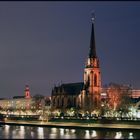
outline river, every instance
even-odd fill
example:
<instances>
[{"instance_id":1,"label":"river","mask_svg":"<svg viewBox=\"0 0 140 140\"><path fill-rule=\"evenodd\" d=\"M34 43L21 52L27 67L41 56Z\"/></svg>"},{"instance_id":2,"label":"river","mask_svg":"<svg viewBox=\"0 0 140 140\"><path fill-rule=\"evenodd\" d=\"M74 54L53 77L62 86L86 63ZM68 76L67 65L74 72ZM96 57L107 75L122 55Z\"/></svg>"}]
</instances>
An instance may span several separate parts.
<instances>
[{"instance_id":1,"label":"river","mask_svg":"<svg viewBox=\"0 0 140 140\"><path fill-rule=\"evenodd\" d=\"M90 129L78 129L80 128L72 129L63 128L47 127L28 126L8 125L1 125L0 128L0 139L138 139L140 138L140 134L138 130L131 130L129 131L123 130L101 129L96 129L98 130Z\"/></svg>"}]
</instances>

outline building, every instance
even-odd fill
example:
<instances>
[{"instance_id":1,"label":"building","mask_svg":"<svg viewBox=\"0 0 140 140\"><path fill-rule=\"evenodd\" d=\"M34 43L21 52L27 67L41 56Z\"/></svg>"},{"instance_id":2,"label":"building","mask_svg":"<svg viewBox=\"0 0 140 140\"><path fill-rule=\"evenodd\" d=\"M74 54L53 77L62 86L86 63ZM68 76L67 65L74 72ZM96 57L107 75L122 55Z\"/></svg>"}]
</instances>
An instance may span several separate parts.
<instances>
[{"instance_id":1,"label":"building","mask_svg":"<svg viewBox=\"0 0 140 140\"><path fill-rule=\"evenodd\" d=\"M50 97L45 97L41 96L43 97L41 98L37 96L32 97L30 93L30 90L28 85L26 85L25 88L24 92L24 96L14 96L13 98L9 99L0 99L0 113L5 114L9 114L7 113L11 114L12 113L16 115L20 114L24 114L24 115L28 113L26 112L30 112L30 114L37 111L38 110L47 109L47 111L50 107L50 103L51 101ZM32 110L32 113L31 112Z\"/></svg>"},{"instance_id":2,"label":"building","mask_svg":"<svg viewBox=\"0 0 140 140\"><path fill-rule=\"evenodd\" d=\"M55 86L52 91L51 98L52 96L52 107L53 111L55 109L64 110L70 108L74 108L85 109L87 110L86 106L87 106L93 109L94 108L98 106L99 106L100 102L101 83L101 75L99 63L99 58L97 57L96 50L95 42L94 23L94 17L92 17L91 37L90 42L90 48L89 53L84 70L84 82L74 83L62 84L59 86Z\"/></svg>"},{"instance_id":3,"label":"building","mask_svg":"<svg viewBox=\"0 0 140 140\"><path fill-rule=\"evenodd\" d=\"M33 103L32 99L31 98L29 87L27 84L25 88L25 92L24 94L26 95L22 96L14 96L13 98L9 99L4 99L0 100L0 106L2 110L17 110L22 109L22 110L26 109L30 109Z\"/></svg>"},{"instance_id":4,"label":"building","mask_svg":"<svg viewBox=\"0 0 140 140\"><path fill-rule=\"evenodd\" d=\"M83 88L83 84L84 85L81 81L81 83L73 83L63 84L59 86L55 86L52 91L52 96L51 94L52 102L52 110L58 109L63 110L68 109L66 108L76 107L76 101L79 95Z\"/></svg>"},{"instance_id":5,"label":"building","mask_svg":"<svg viewBox=\"0 0 140 140\"><path fill-rule=\"evenodd\" d=\"M91 34L90 42L89 53L88 58L87 58L84 70L84 78L83 82L76 83L72 83L62 84L60 86L56 86L53 88L51 96L52 102L51 106L52 110L59 110L63 112L64 112L68 109L73 108L86 112L88 111L90 113L94 111L102 108L102 103L107 101L111 98L111 94L109 94L111 91L111 85L109 85L106 87L102 87L101 80L101 75L100 64L99 59L96 52L95 33L94 28L95 21L94 17L92 17ZM137 103L140 99L140 90L135 90L131 88L131 85L119 85L118 83L121 93L124 94L132 99L136 99L135 100Z\"/></svg>"},{"instance_id":6,"label":"building","mask_svg":"<svg viewBox=\"0 0 140 140\"><path fill-rule=\"evenodd\" d=\"M86 63L84 71L84 84L83 89L78 98L78 104L80 108L80 109L91 112L94 109L99 108L101 100L101 95L100 97L101 89L101 74L99 62L99 58L97 57L96 48L95 39L94 26L94 22L95 20L93 16L92 18L92 27L91 32L90 47L89 54Z\"/></svg>"},{"instance_id":7,"label":"building","mask_svg":"<svg viewBox=\"0 0 140 140\"><path fill-rule=\"evenodd\" d=\"M132 89L132 93L131 97L134 98L140 98L140 90L136 89Z\"/></svg>"}]
</instances>

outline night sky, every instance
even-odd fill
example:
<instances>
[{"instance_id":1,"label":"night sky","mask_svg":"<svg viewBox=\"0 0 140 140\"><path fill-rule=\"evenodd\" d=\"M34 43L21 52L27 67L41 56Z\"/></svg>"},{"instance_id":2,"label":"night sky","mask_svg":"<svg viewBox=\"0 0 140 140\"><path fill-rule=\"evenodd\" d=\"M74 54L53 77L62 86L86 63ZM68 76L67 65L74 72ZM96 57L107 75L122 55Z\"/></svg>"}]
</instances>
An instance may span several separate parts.
<instances>
[{"instance_id":1,"label":"night sky","mask_svg":"<svg viewBox=\"0 0 140 140\"><path fill-rule=\"evenodd\" d=\"M85 2L87 1L79 2L38 2L40 1L32 2L23 1L21 2L5 2L0 2L0 98L10 98L14 96L20 96L24 95L25 84L29 84L31 95L40 94L47 96L51 95L51 90L54 85L59 85L60 83L83 82L83 73L85 64L89 51L91 28L91 13L94 9L96 18L95 21L95 34L97 54L100 60L100 64L102 77L102 86L111 82L123 84L131 84L135 89L140 89L140 2L128 2L130 1L122 2Z\"/></svg>"}]
</instances>

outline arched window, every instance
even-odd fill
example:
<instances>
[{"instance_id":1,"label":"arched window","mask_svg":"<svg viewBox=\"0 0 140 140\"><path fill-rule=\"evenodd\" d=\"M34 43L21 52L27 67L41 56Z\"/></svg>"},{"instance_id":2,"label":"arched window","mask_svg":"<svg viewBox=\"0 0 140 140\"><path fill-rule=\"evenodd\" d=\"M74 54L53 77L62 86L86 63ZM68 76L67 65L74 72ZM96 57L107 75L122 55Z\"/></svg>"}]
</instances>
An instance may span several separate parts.
<instances>
[{"instance_id":1,"label":"arched window","mask_svg":"<svg viewBox=\"0 0 140 140\"><path fill-rule=\"evenodd\" d=\"M57 98L57 105L59 108L59 98Z\"/></svg>"},{"instance_id":2,"label":"arched window","mask_svg":"<svg viewBox=\"0 0 140 140\"><path fill-rule=\"evenodd\" d=\"M53 105L56 106L56 98L54 96L53 101Z\"/></svg>"},{"instance_id":3,"label":"arched window","mask_svg":"<svg viewBox=\"0 0 140 140\"><path fill-rule=\"evenodd\" d=\"M95 73L94 78L94 86L97 86L97 75Z\"/></svg>"},{"instance_id":4,"label":"arched window","mask_svg":"<svg viewBox=\"0 0 140 140\"><path fill-rule=\"evenodd\" d=\"M61 103L62 108L64 105L64 98L62 98Z\"/></svg>"},{"instance_id":5,"label":"arched window","mask_svg":"<svg viewBox=\"0 0 140 140\"><path fill-rule=\"evenodd\" d=\"M70 98L68 98L67 103L67 107L71 107L71 102Z\"/></svg>"},{"instance_id":6,"label":"arched window","mask_svg":"<svg viewBox=\"0 0 140 140\"><path fill-rule=\"evenodd\" d=\"M55 98L55 106L59 106L57 104L57 98Z\"/></svg>"},{"instance_id":7,"label":"arched window","mask_svg":"<svg viewBox=\"0 0 140 140\"><path fill-rule=\"evenodd\" d=\"M75 108L76 104L76 98L74 96L73 101L73 105Z\"/></svg>"},{"instance_id":8,"label":"arched window","mask_svg":"<svg viewBox=\"0 0 140 140\"><path fill-rule=\"evenodd\" d=\"M95 106L97 106L97 97L95 97Z\"/></svg>"}]
</instances>

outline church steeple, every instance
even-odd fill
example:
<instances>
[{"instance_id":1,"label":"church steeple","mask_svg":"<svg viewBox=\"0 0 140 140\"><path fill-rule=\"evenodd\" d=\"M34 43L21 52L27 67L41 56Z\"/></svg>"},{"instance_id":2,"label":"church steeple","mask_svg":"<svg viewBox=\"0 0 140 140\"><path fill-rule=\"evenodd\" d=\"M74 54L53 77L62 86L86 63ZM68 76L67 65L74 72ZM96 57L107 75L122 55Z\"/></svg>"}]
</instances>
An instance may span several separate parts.
<instances>
[{"instance_id":1,"label":"church steeple","mask_svg":"<svg viewBox=\"0 0 140 140\"><path fill-rule=\"evenodd\" d=\"M88 59L87 59L84 71L84 87L85 93L87 93L89 97L90 101L89 102L91 106L93 105L95 107L99 106L100 102L100 98L101 84L101 75L99 63L99 58L97 56L96 52L95 39L94 28L94 24L95 18L93 14L92 17L92 25L91 32L90 45L90 49Z\"/></svg>"},{"instance_id":2,"label":"church steeple","mask_svg":"<svg viewBox=\"0 0 140 140\"><path fill-rule=\"evenodd\" d=\"M30 93L29 86L27 84L25 87L25 98L31 98Z\"/></svg>"},{"instance_id":3,"label":"church steeple","mask_svg":"<svg viewBox=\"0 0 140 140\"><path fill-rule=\"evenodd\" d=\"M96 51L95 41L94 28L95 16L93 12L92 16L91 20L92 18L92 23L91 36L90 45L89 58L97 58Z\"/></svg>"}]
</instances>

